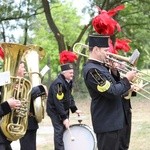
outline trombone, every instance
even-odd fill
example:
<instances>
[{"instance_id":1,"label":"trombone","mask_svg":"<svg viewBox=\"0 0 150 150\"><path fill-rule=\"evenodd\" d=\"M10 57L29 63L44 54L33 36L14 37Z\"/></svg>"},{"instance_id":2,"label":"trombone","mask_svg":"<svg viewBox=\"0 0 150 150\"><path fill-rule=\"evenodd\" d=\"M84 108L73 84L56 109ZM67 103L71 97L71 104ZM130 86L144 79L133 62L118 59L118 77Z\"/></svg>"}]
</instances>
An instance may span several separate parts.
<instances>
[{"instance_id":1,"label":"trombone","mask_svg":"<svg viewBox=\"0 0 150 150\"><path fill-rule=\"evenodd\" d=\"M85 49L87 50L84 52L88 52L89 46L81 43L75 43L73 47L73 51L79 55L83 56L88 58L88 53L84 54L83 51Z\"/></svg>"},{"instance_id":2,"label":"trombone","mask_svg":"<svg viewBox=\"0 0 150 150\"><path fill-rule=\"evenodd\" d=\"M112 61L124 66L123 70L121 67L116 68L121 72L121 76L122 76L126 75L124 74L131 70L135 70L137 73L138 71L138 73L134 80L131 82L129 82L137 88L134 90L135 92L149 100L150 100L150 98L146 96L140 92L138 91L142 91L148 94L149 96L150 94L150 92L144 89L144 87L150 83L150 81L146 80L147 79L142 78L140 74L149 76L150 78L150 75L148 75L145 73L141 71L136 69L134 66L136 63L139 56L138 54L137 57L136 56L137 50L135 51L134 52L130 58L128 58L118 55L110 53L109 58L108 56L108 60ZM127 65L126 63L120 62L122 61L127 62L131 65ZM143 84L144 81L147 82ZM135 58L131 58L134 56ZM113 57L115 58L112 58ZM139 81L141 82L138 82Z\"/></svg>"},{"instance_id":3,"label":"trombone","mask_svg":"<svg viewBox=\"0 0 150 150\"><path fill-rule=\"evenodd\" d=\"M123 66L124 66L123 70L122 68L116 68L119 70L125 73L131 70L136 70L134 71L138 72L139 75L135 76L142 80L147 81L145 82L150 83L150 81L149 81L145 79L140 76L140 73L146 76L150 77L150 75L147 74L139 70L138 70L133 66L128 65L125 63L113 58L109 57L107 59L114 62L118 63ZM112 54L115 55L116 58L118 56L116 54ZM127 59L126 56L125 59ZM121 57L123 57L122 55Z\"/></svg>"},{"instance_id":4,"label":"trombone","mask_svg":"<svg viewBox=\"0 0 150 150\"><path fill-rule=\"evenodd\" d=\"M145 92L149 95L150 95L150 92L144 89L144 87L148 85L150 82L150 81L143 78L142 78L140 74L145 75L149 77L150 77L150 75L147 74L141 71L136 69L135 66L140 55L139 51L136 49L133 53L129 58L127 57L125 57L120 55L109 53L109 57L107 59L110 61L118 63L121 65L124 65L125 68L124 69L118 68L117 69L121 72L121 76L123 76L129 71L135 69L133 70L137 71L138 75L137 75L135 80L132 82L130 83L139 89L139 91L138 90L135 90L135 92L149 100L150 100L150 98L147 96L146 96L140 92L140 91L144 91ZM83 56L88 58L89 46L81 43L75 43L73 47L73 51L79 55ZM135 82L139 81L140 79L140 82L136 84ZM108 64L107 62L106 65L110 66L109 62ZM144 85L143 82L146 82ZM122 62L126 62L125 64ZM85 51L85 53L82 52ZM129 64L126 64L127 63Z\"/></svg>"}]
</instances>

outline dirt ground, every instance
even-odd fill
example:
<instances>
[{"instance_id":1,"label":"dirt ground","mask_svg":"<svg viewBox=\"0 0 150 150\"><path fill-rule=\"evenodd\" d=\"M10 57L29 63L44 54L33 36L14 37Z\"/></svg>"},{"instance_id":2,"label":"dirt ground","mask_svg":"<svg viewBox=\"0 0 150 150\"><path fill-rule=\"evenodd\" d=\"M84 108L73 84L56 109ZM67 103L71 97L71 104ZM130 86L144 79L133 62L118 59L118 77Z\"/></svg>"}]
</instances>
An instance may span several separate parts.
<instances>
[{"instance_id":1,"label":"dirt ground","mask_svg":"<svg viewBox=\"0 0 150 150\"><path fill-rule=\"evenodd\" d=\"M132 101L132 115L133 113L132 122L132 132L131 136L130 149L128 150L150 150L150 143L149 145L150 137L150 101L142 98L133 98ZM37 139L37 150L53 150L53 129L49 118L45 113L45 117L43 121L39 124L40 126L39 130L38 128ZM85 100L79 101L79 100L76 102L79 109L83 111L83 113L81 117L82 121L82 124L84 124L92 128L91 124L89 108L90 104L90 100ZM70 118L71 124L77 124L79 118L74 114L72 114ZM19 150L19 145L18 141L16 141L12 143L13 150ZM80 149L76 149L79 150L83 150L82 148Z\"/></svg>"}]
</instances>

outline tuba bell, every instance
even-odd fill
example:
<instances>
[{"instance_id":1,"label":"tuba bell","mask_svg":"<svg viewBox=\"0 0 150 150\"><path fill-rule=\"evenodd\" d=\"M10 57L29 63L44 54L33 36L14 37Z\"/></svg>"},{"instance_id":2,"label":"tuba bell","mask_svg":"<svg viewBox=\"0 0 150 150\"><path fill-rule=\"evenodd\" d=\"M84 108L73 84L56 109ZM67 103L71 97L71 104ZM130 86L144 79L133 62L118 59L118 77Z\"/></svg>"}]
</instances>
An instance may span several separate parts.
<instances>
[{"instance_id":1,"label":"tuba bell","mask_svg":"<svg viewBox=\"0 0 150 150\"><path fill-rule=\"evenodd\" d=\"M25 52L23 57L26 62L28 68L28 72L30 80L32 84L32 88L33 87L37 86L41 84L41 75L39 71L39 62L45 55L44 49L38 46L34 45L28 45L26 49L26 52ZM43 96L39 96L41 97L38 97L33 101L34 111L37 122L41 122L44 117L44 111L45 97Z\"/></svg>"},{"instance_id":2,"label":"tuba bell","mask_svg":"<svg viewBox=\"0 0 150 150\"><path fill-rule=\"evenodd\" d=\"M19 65L22 59L23 53L25 52L26 48L26 46L24 45L9 43L1 43L0 45L4 51L4 58L3 71L9 71L10 73L10 84L7 84L2 87L2 98L1 100L2 102L12 97L21 101L21 108L17 110L13 110L8 114L3 117L2 118L0 125L3 133L7 138L8 140L13 141L17 140L24 136L24 135L26 132L28 124L28 116L30 104L31 82L30 84L30 81L26 79L21 77L17 77L17 73Z\"/></svg>"}]
</instances>

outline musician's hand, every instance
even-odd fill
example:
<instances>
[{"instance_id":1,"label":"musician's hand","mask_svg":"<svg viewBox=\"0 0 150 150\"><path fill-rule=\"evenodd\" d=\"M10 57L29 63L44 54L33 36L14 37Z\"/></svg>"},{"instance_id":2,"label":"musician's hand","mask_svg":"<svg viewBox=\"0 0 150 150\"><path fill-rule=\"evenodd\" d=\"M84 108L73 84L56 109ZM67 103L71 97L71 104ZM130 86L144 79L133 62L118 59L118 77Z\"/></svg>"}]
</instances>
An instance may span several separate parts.
<instances>
[{"instance_id":1,"label":"musician's hand","mask_svg":"<svg viewBox=\"0 0 150 150\"><path fill-rule=\"evenodd\" d=\"M137 92L141 90L143 88L139 86L141 85L136 85L135 83L134 88L134 90L133 91Z\"/></svg>"},{"instance_id":2,"label":"musician's hand","mask_svg":"<svg viewBox=\"0 0 150 150\"><path fill-rule=\"evenodd\" d=\"M110 63L110 67L109 67L112 73L117 76L118 72L118 69L120 65L119 63L110 61L109 65Z\"/></svg>"},{"instance_id":3,"label":"musician's hand","mask_svg":"<svg viewBox=\"0 0 150 150\"><path fill-rule=\"evenodd\" d=\"M129 81L133 81L133 80L136 76L137 72L133 70L134 71L131 71L127 72L125 76Z\"/></svg>"},{"instance_id":4,"label":"musician's hand","mask_svg":"<svg viewBox=\"0 0 150 150\"><path fill-rule=\"evenodd\" d=\"M15 109L19 109L21 107L21 103L20 100L17 100L13 98L9 98L7 101L10 107L10 108Z\"/></svg>"},{"instance_id":5,"label":"musician's hand","mask_svg":"<svg viewBox=\"0 0 150 150\"><path fill-rule=\"evenodd\" d=\"M131 85L131 89L130 87L129 92L133 92L135 89L135 85Z\"/></svg>"},{"instance_id":6,"label":"musician's hand","mask_svg":"<svg viewBox=\"0 0 150 150\"><path fill-rule=\"evenodd\" d=\"M70 124L69 123L69 119L65 119L63 122L63 123L67 130L69 128Z\"/></svg>"}]
</instances>

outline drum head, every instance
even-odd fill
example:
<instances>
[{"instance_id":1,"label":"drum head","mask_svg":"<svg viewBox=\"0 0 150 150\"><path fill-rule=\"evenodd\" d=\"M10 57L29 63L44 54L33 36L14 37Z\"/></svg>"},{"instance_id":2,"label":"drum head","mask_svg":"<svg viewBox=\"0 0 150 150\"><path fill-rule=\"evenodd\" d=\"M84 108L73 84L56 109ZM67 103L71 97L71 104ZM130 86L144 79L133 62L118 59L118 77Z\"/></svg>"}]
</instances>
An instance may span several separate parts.
<instances>
[{"instance_id":1,"label":"drum head","mask_svg":"<svg viewBox=\"0 0 150 150\"><path fill-rule=\"evenodd\" d=\"M84 125L76 124L78 125L74 125L70 126L70 133L69 130L66 130L63 135L63 139L65 148L65 150L95 150L96 144L96 139L94 134L90 128L88 126Z\"/></svg>"}]
</instances>

